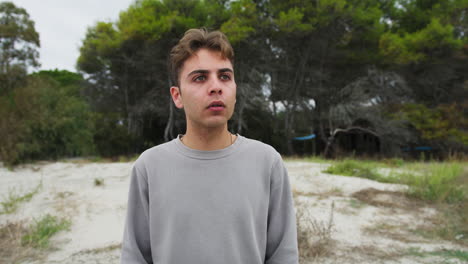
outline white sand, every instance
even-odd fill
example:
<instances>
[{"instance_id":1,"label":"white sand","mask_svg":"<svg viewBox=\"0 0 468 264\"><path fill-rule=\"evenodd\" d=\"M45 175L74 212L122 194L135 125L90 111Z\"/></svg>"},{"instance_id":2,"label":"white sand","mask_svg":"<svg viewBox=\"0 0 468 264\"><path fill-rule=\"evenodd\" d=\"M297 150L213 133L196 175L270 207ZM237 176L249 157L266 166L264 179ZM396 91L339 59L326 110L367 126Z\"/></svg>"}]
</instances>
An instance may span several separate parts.
<instances>
[{"instance_id":1,"label":"white sand","mask_svg":"<svg viewBox=\"0 0 468 264\"><path fill-rule=\"evenodd\" d=\"M122 238L129 182L131 163L92 164L52 163L43 165L29 165L11 172L4 168L0 168L0 192L6 195L12 190L19 195L31 191L42 181L42 187L37 195L29 202L22 204L14 214L0 216L0 226L8 221L28 220L49 214L70 219L72 223L71 230L67 232L62 232L54 236L52 244L59 248L51 251L45 263L81 263L75 258L80 255L86 256L89 250L94 250L120 244ZM83 261L83 263L118 263L118 250L114 250L111 262L96 262L91 260ZM95 187L94 180L98 178L103 179L104 185ZM105 255L110 252L103 252L99 255Z\"/></svg>"},{"instance_id":2,"label":"white sand","mask_svg":"<svg viewBox=\"0 0 468 264\"><path fill-rule=\"evenodd\" d=\"M29 263L118 263L125 216L130 170L133 163L61 163L28 164L12 171L0 166L0 200L4 201L10 193L23 194L32 190L42 181L42 187L32 200L21 204L14 214L0 215L0 225L21 220L31 221L47 214L71 219L72 224L69 231L63 231L56 235L51 242L54 248L48 251L45 261L33 261ZM305 206L309 212L311 217L320 222L328 222L332 203L334 204L333 219L334 227L332 235L334 242L332 254L311 263L431 263L444 260L440 257L428 257L422 258L405 254L401 254L413 247L427 252L441 249L451 249L468 250L446 241L430 241L413 234L408 234L402 227L415 227L423 223L437 212L431 208L417 208L412 210L396 207L374 206L360 201L351 196L356 192L370 188L383 191L403 191L408 187L401 185L385 184L365 179L329 175L322 172L328 165L302 162L287 162L292 188L298 194L296 198L297 206ZM392 234L401 234L406 240L365 230L384 231L393 227ZM389 194L383 193L377 198L383 201L397 199ZM104 180L104 186L95 186L95 178ZM448 263L462 263L452 259Z\"/></svg>"}]
</instances>

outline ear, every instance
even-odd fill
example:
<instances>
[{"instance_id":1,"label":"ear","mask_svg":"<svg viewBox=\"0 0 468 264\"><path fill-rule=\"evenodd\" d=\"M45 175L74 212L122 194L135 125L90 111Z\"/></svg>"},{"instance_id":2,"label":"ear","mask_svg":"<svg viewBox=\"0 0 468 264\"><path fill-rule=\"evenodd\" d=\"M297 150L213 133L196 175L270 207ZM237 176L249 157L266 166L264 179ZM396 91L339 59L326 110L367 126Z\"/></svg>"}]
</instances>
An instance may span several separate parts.
<instances>
[{"instance_id":1,"label":"ear","mask_svg":"<svg viewBox=\"0 0 468 264\"><path fill-rule=\"evenodd\" d=\"M180 109L184 108L183 107L183 103L180 91L180 88L175 86L172 86L170 89L171 96L176 107Z\"/></svg>"}]
</instances>

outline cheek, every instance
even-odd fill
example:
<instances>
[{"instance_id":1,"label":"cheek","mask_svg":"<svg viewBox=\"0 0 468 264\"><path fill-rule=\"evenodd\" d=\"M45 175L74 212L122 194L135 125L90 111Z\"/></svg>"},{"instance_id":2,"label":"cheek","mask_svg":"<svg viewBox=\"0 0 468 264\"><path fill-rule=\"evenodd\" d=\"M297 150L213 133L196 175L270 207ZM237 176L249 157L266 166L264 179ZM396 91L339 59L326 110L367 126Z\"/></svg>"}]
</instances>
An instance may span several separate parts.
<instances>
[{"instance_id":1,"label":"cheek","mask_svg":"<svg viewBox=\"0 0 468 264\"><path fill-rule=\"evenodd\" d=\"M184 99L186 99L184 104L185 108L187 108L191 110L192 112L195 111L201 111L201 110L203 107L201 101L194 95L191 96Z\"/></svg>"},{"instance_id":2,"label":"cheek","mask_svg":"<svg viewBox=\"0 0 468 264\"><path fill-rule=\"evenodd\" d=\"M236 99L237 90L235 86L234 88L233 88L231 93L232 93L233 100L235 101Z\"/></svg>"}]
</instances>

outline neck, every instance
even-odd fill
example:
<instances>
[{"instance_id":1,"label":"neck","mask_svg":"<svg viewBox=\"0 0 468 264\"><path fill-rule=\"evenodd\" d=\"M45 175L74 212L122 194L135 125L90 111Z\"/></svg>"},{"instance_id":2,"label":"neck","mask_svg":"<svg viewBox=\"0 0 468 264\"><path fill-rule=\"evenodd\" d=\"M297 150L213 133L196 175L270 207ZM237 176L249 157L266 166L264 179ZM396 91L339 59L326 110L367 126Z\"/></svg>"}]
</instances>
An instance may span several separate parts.
<instances>
[{"instance_id":1,"label":"neck","mask_svg":"<svg viewBox=\"0 0 468 264\"><path fill-rule=\"evenodd\" d=\"M229 132L226 125L218 128L199 128L192 126L187 126L186 134L183 136L182 140L183 144L190 148L199 150L208 151L222 149L227 147L231 145L234 141L236 137Z\"/></svg>"}]
</instances>

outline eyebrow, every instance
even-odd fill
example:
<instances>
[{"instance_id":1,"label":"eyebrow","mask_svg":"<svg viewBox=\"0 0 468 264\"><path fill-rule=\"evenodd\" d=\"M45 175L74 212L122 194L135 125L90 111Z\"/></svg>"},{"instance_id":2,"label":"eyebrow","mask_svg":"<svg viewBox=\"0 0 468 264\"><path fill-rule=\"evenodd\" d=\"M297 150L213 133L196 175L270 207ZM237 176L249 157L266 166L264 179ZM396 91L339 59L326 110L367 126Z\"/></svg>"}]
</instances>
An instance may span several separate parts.
<instances>
[{"instance_id":1,"label":"eyebrow","mask_svg":"<svg viewBox=\"0 0 468 264\"><path fill-rule=\"evenodd\" d=\"M209 73L209 70L199 69L200 70L195 70L189 73L187 76L190 76L196 74L205 74ZM231 72L232 74L233 70L229 68L222 68L217 71L219 73Z\"/></svg>"},{"instance_id":2,"label":"eyebrow","mask_svg":"<svg viewBox=\"0 0 468 264\"><path fill-rule=\"evenodd\" d=\"M232 74L233 70L229 68L221 68L223 69L219 69L218 72L224 73L225 72L231 72Z\"/></svg>"}]
</instances>

